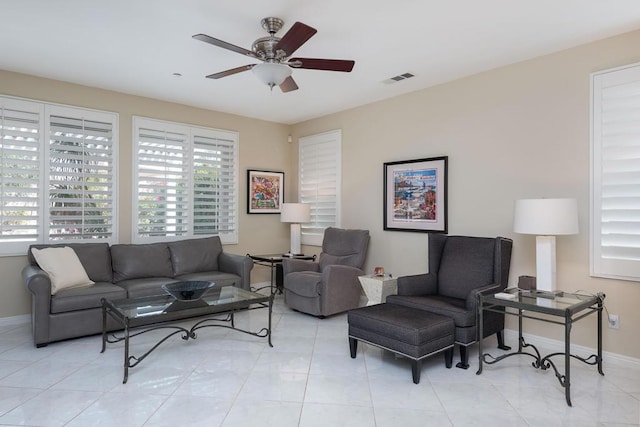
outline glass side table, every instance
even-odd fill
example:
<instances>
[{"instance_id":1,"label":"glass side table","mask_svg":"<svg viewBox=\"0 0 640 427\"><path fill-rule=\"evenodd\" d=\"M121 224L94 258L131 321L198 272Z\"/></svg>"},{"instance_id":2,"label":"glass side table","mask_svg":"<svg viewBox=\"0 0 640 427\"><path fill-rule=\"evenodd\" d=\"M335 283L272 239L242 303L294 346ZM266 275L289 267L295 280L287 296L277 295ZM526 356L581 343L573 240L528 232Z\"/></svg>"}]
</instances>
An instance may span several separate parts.
<instances>
[{"instance_id":1,"label":"glass side table","mask_svg":"<svg viewBox=\"0 0 640 427\"><path fill-rule=\"evenodd\" d=\"M366 275L358 277L362 287L368 299L367 306L381 303L385 301L388 295L393 295L397 293L397 278L394 278L389 275L380 276L372 275Z\"/></svg>"},{"instance_id":2,"label":"glass side table","mask_svg":"<svg viewBox=\"0 0 640 427\"><path fill-rule=\"evenodd\" d=\"M255 264L269 267L271 271L270 283L271 293L279 292L281 295L283 291L283 274L282 263L285 258L304 260L310 260L315 261L317 255L303 255L305 254L289 256L282 254L277 254L255 255L247 254L248 257L252 259Z\"/></svg>"},{"instance_id":3,"label":"glass side table","mask_svg":"<svg viewBox=\"0 0 640 427\"><path fill-rule=\"evenodd\" d=\"M602 314L604 294L588 295L564 292L548 293L549 292L521 290L517 288L510 288L503 292L505 298L500 298L493 295L479 295L477 319L479 337L483 337L483 313L487 311L503 313L518 317L518 350L513 352L494 357L487 353L483 353L482 339L478 340L479 344L479 368L476 374L481 375L483 368L483 363L490 365L515 355L525 355L533 358L532 366L537 369L546 370L552 368L560 384L565 390L565 397L568 405L572 406L570 394L570 359L574 358L590 365L597 365L598 372L603 376L602 363ZM542 357L538 349L532 344L526 343L523 337L523 318L533 319L564 326L565 332L564 342L566 351L553 353ZM595 313L597 314L597 353L585 358L571 354L570 344L571 330L573 323ZM552 359L556 356L563 356L564 362L564 374L561 373Z\"/></svg>"}]
</instances>

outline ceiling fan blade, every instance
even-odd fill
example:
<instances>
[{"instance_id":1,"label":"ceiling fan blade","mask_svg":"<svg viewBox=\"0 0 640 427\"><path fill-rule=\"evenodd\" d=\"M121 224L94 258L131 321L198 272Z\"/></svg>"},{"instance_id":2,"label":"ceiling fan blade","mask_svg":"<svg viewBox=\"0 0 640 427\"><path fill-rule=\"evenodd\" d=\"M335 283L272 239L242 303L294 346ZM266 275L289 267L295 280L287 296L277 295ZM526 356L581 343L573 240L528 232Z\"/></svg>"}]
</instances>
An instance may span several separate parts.
<instances>
[{"instance_id":1,"label":"ceiling fan blade","mask_svg":"<svg viewBox=\"0 0 640 427\"><path fill-rule=\"evenodd\" d=\"M276 45L276 50L282 50L286 52L286 56L290 56L294 52L315 34L317 30L307 25L300 22L295 22L293 26L289 30Z\"/></svg>"},{"instance_id":2,"label":"ceiling fan blade","mask_svg":"<svg viewBox=\"0 0 640 427\"><path fill-rule=\"evenodd\" d=\"M292 67L297 68L345 72L351 72L356 62L352 60L317 59L313 58L290 58L288 61ZM299 65L294 63L299 62Z\"/></svg>"},{"instance_id":3,"label":"ceiling fan blade","mask_svg":"<svg viewBox=\"0 0 640 427\"><path fill-rule=\"evenodd\" d=\"M232 44L226 42L209 36L204 34L197 34L192 36L193 38L213 45L219 47L247 56L258 58L258 57L254 52Z\"/></svg>"},{"instance_id":4,"label":"ceiling fan blade","mask_svg":"<svg viewBox=\"0 0 640 427\"><path fill-rule=\"evenodd\" d=\"M246 71L250 70L256 65L254 64L249 64L251 65L246 65L239 67L212 74L206 76L206 78L217 79L235 74Z\"/></svg>"},{"instance_id":5,"label":"ceiling fan blade","mask_svg":"<svg viewBox=\"0 0 640 427\"><path fill-rule=\"evenodd\" d=\"M292 91L299 89L298 88L297 84L291 76L288 76L279 86L282 92L284 93Z\"/></svg>"}]
</instances>

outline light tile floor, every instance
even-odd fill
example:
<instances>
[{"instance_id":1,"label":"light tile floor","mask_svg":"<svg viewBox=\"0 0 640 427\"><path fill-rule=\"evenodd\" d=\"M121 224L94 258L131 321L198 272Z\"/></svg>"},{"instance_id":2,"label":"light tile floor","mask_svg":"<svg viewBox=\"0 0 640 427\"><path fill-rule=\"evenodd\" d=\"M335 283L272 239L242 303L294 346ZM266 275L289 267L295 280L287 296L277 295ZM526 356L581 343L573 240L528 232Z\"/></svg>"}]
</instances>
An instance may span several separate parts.
<instances>
[{"instance_id":1,"label":"light tile floor","mask_svg":"<svg viewBox=\"0 0 640 427\"><path fill-rule=\"evenodd\" d=\"M409 361L360 343L356 360L349 357L346 314L319 319L289 310L278 295L274 310L273 348L268 347L266 340L221 328L200 329L197 339L186 342L175 336L161 346L137 367L130 370L128 384L122 384L123 344L110 344L105 353L100 355L100 337L96 336L57 343L38 349L33 346L29 324L0 327L0 425L55 426L280 426L412 427L417 426L640 426L640 367L605 360L605 377L600 376L595 368L576 361L572 364L573 408L566 405L563 391L553 373L532 369L530 358L512 357L484 369L482 375L477 376L477 348L472 346L469 370L445 369L442 355L435 356L424 363L420 385L412 384ZM238 326L257 330L266 325L267 309L238 314ZM159 335L154 332L134 338L132 353L152 346ZM500 354L491 338L486 343L493 354Z\"/></svg>"}]
</instances>

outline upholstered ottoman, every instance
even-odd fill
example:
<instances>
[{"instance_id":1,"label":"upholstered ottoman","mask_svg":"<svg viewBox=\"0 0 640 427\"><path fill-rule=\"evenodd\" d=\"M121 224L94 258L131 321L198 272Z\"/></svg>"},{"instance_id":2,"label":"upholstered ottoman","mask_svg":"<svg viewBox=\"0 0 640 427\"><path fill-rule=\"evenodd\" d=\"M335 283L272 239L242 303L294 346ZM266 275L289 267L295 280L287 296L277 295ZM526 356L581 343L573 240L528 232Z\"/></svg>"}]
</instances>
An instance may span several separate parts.
<instances>
[{"instance_id":1,"label":"upholstered ottoman","mask_svg":"<svg viewBox=\"0 0 640 427\"><path fill-rule=\"evenodd\" d=\"M413 382L417 385L420 380L421 364L423 359L434 354L444 351L445 364L447 368L451 368L453 353L455 326L451 318L421 310L399 305L386 303L352 309L348 312L349 340L351 358L356 358L357 342L361 341L384 349L411 359Z\"/></svg>"}]
</instances>

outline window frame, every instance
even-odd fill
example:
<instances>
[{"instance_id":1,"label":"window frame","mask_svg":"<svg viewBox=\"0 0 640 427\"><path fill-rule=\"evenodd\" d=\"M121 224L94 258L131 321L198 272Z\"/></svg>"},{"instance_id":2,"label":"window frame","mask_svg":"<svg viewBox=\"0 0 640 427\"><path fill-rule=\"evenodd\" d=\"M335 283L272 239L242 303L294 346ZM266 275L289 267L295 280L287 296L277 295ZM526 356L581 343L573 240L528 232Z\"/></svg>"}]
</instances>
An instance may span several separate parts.
<instances>
[{"instance_id":1,"label":"window frame","mask_svg":"<svg viewBox=\"0 0 640 427\"><path fill-rule=\"evenodd\" d=\"M602 251L603 245L602 215L604 210L603 205L603 161L606 156L605 149L602 139L603 130L602 95L605 89L617 84L640 83L640 63L637 63L600 71L591 74L590 120L590 270L590 276L612 279L635 281L640 281L640 260L618 258L604 256ZM637 120L638 125L640 128L640 120Z\"/></svg>"},{"instance_id":2,"label":"window frame","mask_svg":"<svg viewBox=\"0 0 640 427\"><path fill-rule=\"evenodd\" d=\"M337 227L341 227L341 201L342 179L342 130L338 129L317 134L301 137L298 142L298 201L301 203L307 203L311 204L311 214L312 222L301 225L301 243L305 245L314 246L322 246L325 229L331 226ZM304 150L306 146L319 146L327 149L334 144L335 163L333 169L335 176L335 186L331 187L335 192L335 208L333 212L335 218L334 222L323 227L317 222L313 221L315 213L319 208L318 204L318 199L310 199L304 193L304 187L310 185L304 179L304 167L303 162ZM322 229L322 233L313 230Z\"/></svg>"},{"instance_id":3,"label":"window frame","mask_svg":"<svg viewBox=\"0 0 640 427\"><path fill-rule=\"evenodd\" d=\"M38 179L37 203L36 232L35 238L22 240L3 241L0 247L0 256L13 256L24 255L32 244L56 244L98 242L113 243L118 239L118 177L119 114L114 112L53 103L4 95L0 95L0 100L3 107L18 108L38 115L37 137ZM111 158L112 170L110 176L113 193L111 208L111 231L110 236L97 239L93 238L84 238L52 239L49 232L51 219L50 190L51 169L49 164L51 147L51 115L64 115L68 118L82 120L108 120L112 127L111 144Z\"/></svg>"},{"instance_id":4,"label":"window frame","mask_svg":"<svg viewBox=\"0 0 640 427\"><path fill-rule=\"evenodd\" d=\"M237 244L239 240L238 212L239 206L239 133L235 131L225 130L192 125L138 116L133 116L132 121L132 182L133 186L132 197L132 243L148 243L183 240L190 238L201 238L213 236L219 236L223 244ZM187 222L187 229L179 235L159 236L146 236L139 233L139 194L137 190L139 186L138 166L139 162L139 136L141 128L162 132L161 131L184 134L186 147L184 152L185 158L186 180L189 191L189 199L185 203L189 205L185 209ZM232 232L209 234L203 234L195 233L194 186L195 181L194 160L196 141L197 137L209 137L214 139L229 140L233 154L233 170L232 174L233 184L233 197L231 222L234 226Z\"/></svg>"}]
</instances>

